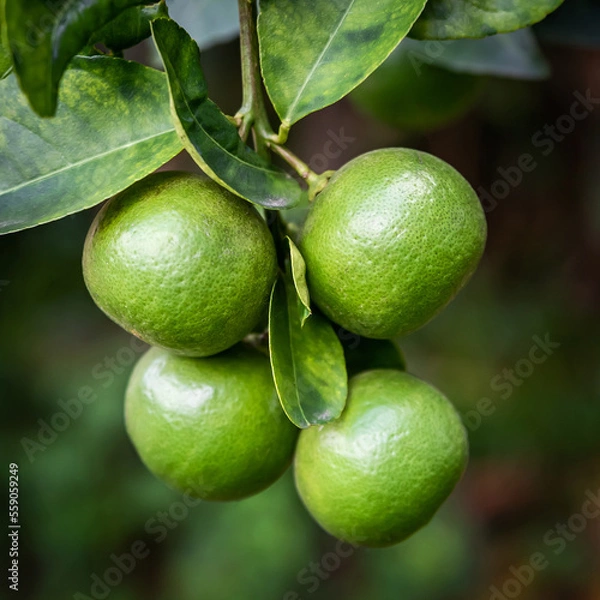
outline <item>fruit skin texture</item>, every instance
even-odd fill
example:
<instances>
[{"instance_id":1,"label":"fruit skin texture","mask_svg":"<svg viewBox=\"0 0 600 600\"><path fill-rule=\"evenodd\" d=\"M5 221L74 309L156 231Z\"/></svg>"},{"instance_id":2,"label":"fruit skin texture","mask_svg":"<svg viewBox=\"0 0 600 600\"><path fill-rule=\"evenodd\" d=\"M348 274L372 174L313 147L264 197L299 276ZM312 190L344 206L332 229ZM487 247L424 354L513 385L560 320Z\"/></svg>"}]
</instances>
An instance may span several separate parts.
<instances>
[{"instance_id":1,"label":"fruit skin texture","mask_svg":"<svg viewBox=\"0 0 600 600\"><path fill-rule=\"evenodd\" d=\"M311 207L302 235L301 248L306 261L310 295L327 316L351 332L368 337L384 339L406 334L420 328L442 310L466 283L476 268L484 249L487 231L485 217L477 195L466 180L452 166L429 154L411 149L391 148L372 151L352 160L336 173Z\"/></svg>"},{"instance_id":2,"label":"fruit skin texture","mask_svg":"<svg viewBox=\"0 0 600 600\"><path fill-rule=\"evenodd\" d=\"M392 126L409 131L425 131L437 129L463 116L475 103L483 86L481 77L450 71L419 60L415 61L409 43L401 43L383 64L350 95L351 100L361 110L373 117Z\"/></svg>"},{"instance_id":3,"label":"fruit skin texture","mask_svg":"<svg viewBox=\"0 0 600 600\"><path fill-rule=\"evenodd\" d=\"M193 358L176 356L160 348L150 349L140 360L133 371L126 393L125 416L127 431L142 460L153 473L178 490L206 500L237 500L259 492L277 480L291 462L298 431L285 416L279 404L272 378L268 359L257 351L238 345L223 353L209 358Z\"/></svg>"},{"instance_id":4,"label":"fruit skin texture","mask_svg":"<svg viewBox=\"0 0 600 600\"><path fill-rule=\"evenodd\" d=\"M451 492L465 469L468 457L468 444L465 430L452 404L435 388L404 372L386 369L369 371L356 376L351 380L348 403L339 420L304 430L300 433L295 458L295 476L297 489L307 509L322 527L334 536L354 544L375 547L388 546L402 541L427 523Z\"/></svg>"},{"instance_id":5,"label":"fruit skin texture","mask_svg":"<svg viewBox=\"0 0 600 600\"><path fill-rule=\"evenodd\" d=\"M87 235L83 257L83 274L89 291L96 304L114 321L149 344L166 348L183 355L206 356L218 353L235 344L251 331L265 311L277 268L274 243L266 225L252 206L211 181L191 173L163 172L147 177L111 199L97 215Z\"/></svg>"}]
</instances>

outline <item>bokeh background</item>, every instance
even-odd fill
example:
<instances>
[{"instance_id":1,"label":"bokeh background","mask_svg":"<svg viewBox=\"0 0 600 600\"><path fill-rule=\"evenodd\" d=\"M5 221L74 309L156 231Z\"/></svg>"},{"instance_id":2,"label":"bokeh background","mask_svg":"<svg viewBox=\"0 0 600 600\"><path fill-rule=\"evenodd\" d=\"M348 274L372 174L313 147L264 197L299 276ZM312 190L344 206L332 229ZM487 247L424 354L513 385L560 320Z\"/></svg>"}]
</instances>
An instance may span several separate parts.
<instances>
[{"instance_id":1,"label":"bokeh background","mask_svg":"<svg viewBox=\"0 0 600 600\"><path fill-rule=\"evenodd\" d=\"M309 162L322 155L329 139L346 136L338 157L328 158L327 168L336 168L360 153L382 146L405 145L429 151L449 161L478 188L490 191L504 169L516 164L522 153L533 154L538 165L488 211L489 241L482 264L471 283L446 311L425 328L400 342L410 371L433 382L450 397L462 413L470 434L471 463L463 480L434 521L407 542L386 550L353 549L337 543L311 520L295 494L291 472L261 495L239 503L183 505L181 497L147 472L126 437L122 414L124 388L141 347L96 309L83 285L80 263L83 240L95 212L91 210L45 226L0 238L0 385L3 464L20 465L20 596L37 600L108 598L112 600L370 599L451 600L459 599L600 600L600 177L600 104L544 156L532 139L569 112L576 91L600 99L600 51L593 48L593 31L555 21L539 32L544 52L552 67L552 77L543 83L488 79L483 97L468 115L444 129L418 135L391 129L362 115L346 100L302 121L293 132L290 146ZM241 102L236 41L206 50L203 59L213 98L231 114ZM195 169L189 158L180 155L167 168ZM596 518L581 516L587 499L599 506ZM132 56L152 61L147 45L135 49ZM543 359L534 365L529 353L536 344ZM131 562L132 545L143 557ZM69 406L72 417L56 417Z\"/></svg>"}]
</instances>

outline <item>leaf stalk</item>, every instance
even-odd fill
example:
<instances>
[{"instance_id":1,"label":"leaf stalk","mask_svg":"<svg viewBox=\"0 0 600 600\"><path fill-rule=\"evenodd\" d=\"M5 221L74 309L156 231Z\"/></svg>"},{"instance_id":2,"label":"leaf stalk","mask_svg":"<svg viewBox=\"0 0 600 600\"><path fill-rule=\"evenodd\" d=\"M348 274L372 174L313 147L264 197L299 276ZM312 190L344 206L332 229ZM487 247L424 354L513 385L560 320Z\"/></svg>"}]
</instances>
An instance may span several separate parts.
<instances>
[{"instance_id":1,"label":"leaf stalk","mask_svg":"<svg viewBox=\"0 0 600 600\"><path fill-rule=\"evenodd\" d=\"M240 46L243 94L241 107L233 119L237 126L242 140L246 141L251 131L256 152L269 160L269 149L289 164L308 185L309 199L312 200L326 185L333 172L329 170L319 175L285 146L291 127L282 122L276 134L269 121L264 98L260 68L258 37L256 23L256 0L238 0L240 24Z\"/></svg>"}]
</instances>

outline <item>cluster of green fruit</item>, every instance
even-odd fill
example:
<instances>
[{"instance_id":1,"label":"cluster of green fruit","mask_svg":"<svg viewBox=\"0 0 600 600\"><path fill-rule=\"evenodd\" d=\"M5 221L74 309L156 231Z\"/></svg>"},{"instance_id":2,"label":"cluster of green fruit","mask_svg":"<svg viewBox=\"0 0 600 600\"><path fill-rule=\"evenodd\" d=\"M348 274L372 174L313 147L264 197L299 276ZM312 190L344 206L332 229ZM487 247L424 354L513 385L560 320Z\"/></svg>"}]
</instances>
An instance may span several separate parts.
<instances>
[{"instance_id":1,"label":"cluster of green fruit","mask_svg":"<svg viewBox=\"0 0 600 600\"><path fill-rule=\"evenodd\" d=\"M383 546L399 542L428 522L459 480L467 461L467 439L460 418L448 400L436 389L401 370L379 369L359 373L350 380L347 405L339 420L298 431L280 408L267 353L242 341L251 332L261 328L279 266L275 243L266 222L252 206L215 183L190 173L164 172L149 176L110 200L96 216L86 240L83 259L85 281L95 302L115 322L155 347L142 356L131 377L126 396L126 425L134 446L150 470L177 489L208 500L238 500L268 487L285 471L295 454L296 487L309 511L327 531L350 542L370 546ZM367 338L389 339L414 331L430 320L451 300L475 270L485 245L486 223L477 196L467 182L448 164L428 154L408 149L381 149L356 158L336 173L315 200L299 238L312 299L322 312L346 330Z\"/></svg>"}]
</instances>

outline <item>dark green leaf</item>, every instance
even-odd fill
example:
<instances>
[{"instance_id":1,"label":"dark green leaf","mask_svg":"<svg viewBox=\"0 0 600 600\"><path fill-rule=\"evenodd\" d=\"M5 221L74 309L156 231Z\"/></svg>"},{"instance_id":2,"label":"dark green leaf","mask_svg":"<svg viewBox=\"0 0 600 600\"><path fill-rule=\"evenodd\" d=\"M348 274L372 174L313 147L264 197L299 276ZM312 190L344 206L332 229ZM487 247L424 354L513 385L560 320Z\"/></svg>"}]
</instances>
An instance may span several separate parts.
<instances>
[{"instance_id":1,"label":"dark green leaf","mask_svg":"<svg viewBox=\"0 0 600 600\"><path fill-rule=\"evenodd\" d=\"M150 22L162 16L167 16L166 4L161 2L148 6L134 6L124 11L92 35L88 43L93 44L102 43L105 47L118 52L136 45L151 36Z\"/></svg>"},{"instance_id":2,"label":"dark green leaf","mask_svg":"<svg viewBox=\"0 0 600 600\"><path fill-rule=\"evenodd\" d=\"M391 369L406 370L406 365L403 353L393 340L378 340L362 337L342 329L338 333L343 346L348 377L351 377L364 371L375 369Z\"/></svg>"},{"instance_id":3,"label":"dark green leaf","mask_svg":"<svg viewBox=\"0 0 600 600\"><path fill-rule=\"evenodd\" d=\"M279 277L273 288L269 314L269 347L274 380L283 409L293 423L301 428L328 422L339 417L345 405L347 394L347 378L342 347L329 322L322 316L316 313L309 317L302 328L301 321L303 307L295 290L290 273L288 273Z\"/></svg>"},{"instance_id":4,"label":"dark green leaf","mask_svg":"<svg viewBox=\"0 0 600 600\"><path fill-rule=\"evenodd\" d=\"M150 173L182 149L170 117L166 77L162 73L139 64L108 57L81 58L77 57L65 74L57 114L53 119L42 119L30 110L13 74L0 83L0 233L8 233L57 219L95 205Z\"/></svg>"},{"instance_id":5,"label":"dark green leaf","mask_svg":"<svg viewBox=\"0 0 600 600\"><path fill-rule=\"evenodd\" d=\"M419 39L445 39L478 38L514 31L536 23L558 8L564 0L429 0L422 14L410 32L410 36Z\"/></svg>"},{"instance_id":6,"label":"dark green leaf","mask_svg":"<svg viewBox=\"0 0 600 600\"><path fill-rule=\"evenodd\" d=\"M12 59L10 53L7 37L5 14L5 0L0 0L0 79L6 77L11 70L12 66Z\"/></svg>"},{"instance_id":7,"label":"dark green leaf","mask_svg":"<svg viewBox=\"0 0 600 600\"><path fill-rule=\"evenodd\" d=\"M289 236L286 238L289 244L290 260L290 266L292 278L297 295L302 305L303 309L301 312L301 325L304 326L305 322L312 312L310 306L310 297L308 287L306 281L306 264L300 251Z\"/></svg>"},{"instance_id":8,"label":"dark green leaf","mask_svg":"<svg viewBox=\"0 0 600 600\"><path fill-rule=\"evenodd\" d=\"M416 69L420 62L431 64L453 71L478 75L487 75L511 78L533 80L544 79L550 75L550 67L543 55L533 34L529 28L510 33L494 35L486 38L474 40L468 39L430 42L406 39L402 42L402 46L407 49Z\"/></svg>"},{"instance_id":9,"label":"dark green leaf","mask_svg":"<svg viewBox=\"0 0 600 600\"><path fill-rule=\"evenodd\" d=\"M229 41L237 36L239 31L239 20L237 0L173 0L169 2L169 8L170 16L185 28L202 50L206 49L218 43Z\"/></svg>"},{"instance_id":10,"label":"dark green leaf","mask_svg":"<svg viewBox=\"0 0 600 600\"><path fill-rule=\"evenodd\" d=\"M12 69L12 64L10 56L8 53L4 53L3 49L0 45L0 79L3 79L8 76Z\"/></svg>"},{"instance_id":11,"label":"dark green leaf","mask_svg":"<svg viewBox=\"0 0 600 600\"><path fill-rule=\"evenodd\" d=\"M290 2L275 0L261 0L258 28L262 69L267 91L282 122L289 126L308 114L331 104L346 95L379 66L407 33L423 9L426 0L297 0Z\"/></svg>"},{"instance_id":12,"label":"dark green leaf","mask_svg":"<svg viewBox=\"0 0 600 600\"><path fill-rule=\"evenodd\" d=\"M173 114L177 129L185 147L202 169L213 179L234 193L256 204L269 208L279 209L293 206L299 202L303 193L298 183L284 172L271 166L253 151L240 139L237 129L208 97L206 84L201 67L198 46L185 31L170 19L160 19L152 23L153 35L168 76Z\"/></svg>"},{"instance_id":13,"label":"dark green leaf","mask_svg":"<svg viewBox=\"0 0 600 600\"><path fill-rule=\"evenodd\" d=\"M8 37L13 57L14 66L21 86L34 110L41 116L53 116L56 110L59 82L69 62L87 43L92 34L130 6L150 3L145 0L39 0L5 0Z\"/></svg>"},{"instance_id":14,"label":"dark green leaf","mask_svg":"<svg viewBox=\"0 0 600 600\"><path fill-rule=\"evenodd\" d=\"M596 0L570 0L562 5L558 10L550 15L536 26L536 32L545 40L555 43L562 43L595 48L600 47L600 2Z\"/></svg>"}]
</instances>

